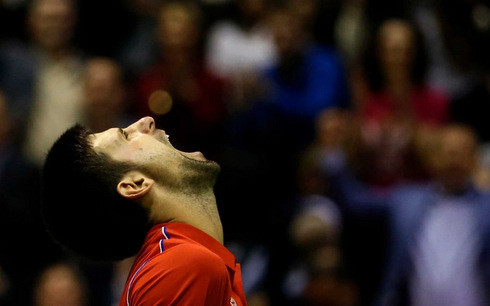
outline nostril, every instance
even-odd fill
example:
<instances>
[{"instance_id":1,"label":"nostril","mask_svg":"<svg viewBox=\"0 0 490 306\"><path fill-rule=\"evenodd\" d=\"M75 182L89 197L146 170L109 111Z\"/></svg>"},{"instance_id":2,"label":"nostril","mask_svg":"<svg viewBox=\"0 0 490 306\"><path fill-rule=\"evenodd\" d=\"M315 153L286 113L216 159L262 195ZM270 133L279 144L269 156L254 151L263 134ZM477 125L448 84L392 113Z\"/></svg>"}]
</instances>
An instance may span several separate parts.
<instances>
[{"instance_id":1,"label":"nostril","mask_svg":"<svg viewBox=\"0 0 490 306\"><path fill-rule=\"evenodd\" d=\"M145 133L152 133L155 128L155 123L153 118L148 116L143 118L139 121L139 126L142 132Z\"/></svg>"}]
</instances>

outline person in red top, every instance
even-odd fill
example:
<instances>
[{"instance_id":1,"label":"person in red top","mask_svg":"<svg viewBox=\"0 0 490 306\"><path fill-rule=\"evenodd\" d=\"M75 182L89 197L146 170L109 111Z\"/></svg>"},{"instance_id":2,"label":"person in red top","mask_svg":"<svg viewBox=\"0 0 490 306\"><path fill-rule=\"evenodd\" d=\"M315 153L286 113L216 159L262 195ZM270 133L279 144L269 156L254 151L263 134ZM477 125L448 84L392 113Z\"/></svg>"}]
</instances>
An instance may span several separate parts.
<instances>
[{"instance_id":1,"label":"person in red top","mask_svg":"<svg viewBox=\"0 0 490 306\"><path fill-rule=\"evenodd\" d=\"M369 184L382 188L389 188L402 181L414 181L427 180L429 175L425 169L422 153L426 134L449 121L449 100L447 95L426 82L426 58L420 35L416 27L406 20L394 19L387 19L378 28L365 60L365 73L369 89L365 94L357 113L358 134L355 152L360 177Z\"/></svg>"},{"instance_id":2,"label":"person in red top","mask_svg":"<svg viewBox=\"0 0 490 306\"><path fill-rule=\"evenodd\" d=\"M236 263L235 256L223 246L223 230L213 189L220 167L216 162L206 159L201 152L183 152L173 147L165 131L156 129L153 118L145 117L125 128L113 128L95 134L78 125L67 130L54 144L47 156L43 170L43 216L48 230L53 237L68 250L78 255L94 260L119 260L139 252L128 277L119 305L247 305L242 286L240 265Z\"/></svg>"}]
</instances>

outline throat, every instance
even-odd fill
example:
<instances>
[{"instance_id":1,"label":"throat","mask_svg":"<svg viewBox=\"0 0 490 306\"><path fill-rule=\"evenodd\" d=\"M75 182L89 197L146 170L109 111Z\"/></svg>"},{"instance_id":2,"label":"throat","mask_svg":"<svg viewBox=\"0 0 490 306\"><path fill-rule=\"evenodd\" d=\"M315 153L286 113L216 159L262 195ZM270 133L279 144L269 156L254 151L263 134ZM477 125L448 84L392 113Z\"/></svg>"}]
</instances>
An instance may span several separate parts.
<instances>
[{"instance_id":1,"label":"throat","mask_svg":"<svg viewBox=\"0 0 490 306\"><path fill-rule=\"evenodd\" d=\"M216 198L212 192L206 194L187 196L174 197L167 195L165 200L156 202L151 205L150 214L150 218L153 223L172 222L179 222L191 225L210 235L223 245L223 230L222 225L217 207Z\"/></svg>"},{"instance_id":2,"label":"throat","mask_svg":"<svg viewBox=\"0 0 490 306\"><path fill-rule=\"evenodd\" d=\"M201 198L197 201L195 206L188 219L195 219L195 221L188 220L196 224L191 224L205 232L223 244L223 230L222 225L219 214L215 197L213 195L209 199Z\"/></svg>"}]
</instances>

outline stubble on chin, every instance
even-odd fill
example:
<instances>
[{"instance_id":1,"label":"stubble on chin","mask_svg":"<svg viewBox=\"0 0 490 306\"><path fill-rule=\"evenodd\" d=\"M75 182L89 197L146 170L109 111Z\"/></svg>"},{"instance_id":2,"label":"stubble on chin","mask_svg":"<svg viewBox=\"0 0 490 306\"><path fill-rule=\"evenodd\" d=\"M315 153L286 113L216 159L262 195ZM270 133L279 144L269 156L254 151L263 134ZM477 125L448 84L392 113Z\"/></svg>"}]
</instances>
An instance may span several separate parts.
<instances>
[{"instance_id":1,"label":"stubble on chin","mask_svg":"<svg viewBox=\"0 0 490 306\"><path fill-rule=\"evenodd\" d=\"M183 162L180 167L180 171L182 171L183 178L182 176L184 186L181 186L185 189L192 190L195 192L202 192L213 189L221 169L218 163L208 160L207 161L193 160L190 159Z\"/></svg>"}]
</instances>

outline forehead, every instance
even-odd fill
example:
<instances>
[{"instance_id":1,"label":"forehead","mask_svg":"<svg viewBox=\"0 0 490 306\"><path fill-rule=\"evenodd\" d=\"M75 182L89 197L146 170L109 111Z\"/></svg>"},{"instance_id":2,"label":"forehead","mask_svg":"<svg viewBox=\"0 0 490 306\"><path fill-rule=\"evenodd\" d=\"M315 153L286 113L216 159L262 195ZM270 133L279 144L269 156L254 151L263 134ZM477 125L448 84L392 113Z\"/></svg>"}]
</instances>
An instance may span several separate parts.
<instances>
[{"instance_id":1,"label":"forehead","mask_svg":"<svg viewBox=\"0 0 490 306\"><path fill-rule=\"evenodd\" d=\"M119 132L119 128L112 128L102 132L89 135L89 140L93 147L95 151L105 151L117 148L121 144L122 140Z\"/></svg>"}]
</instances>

